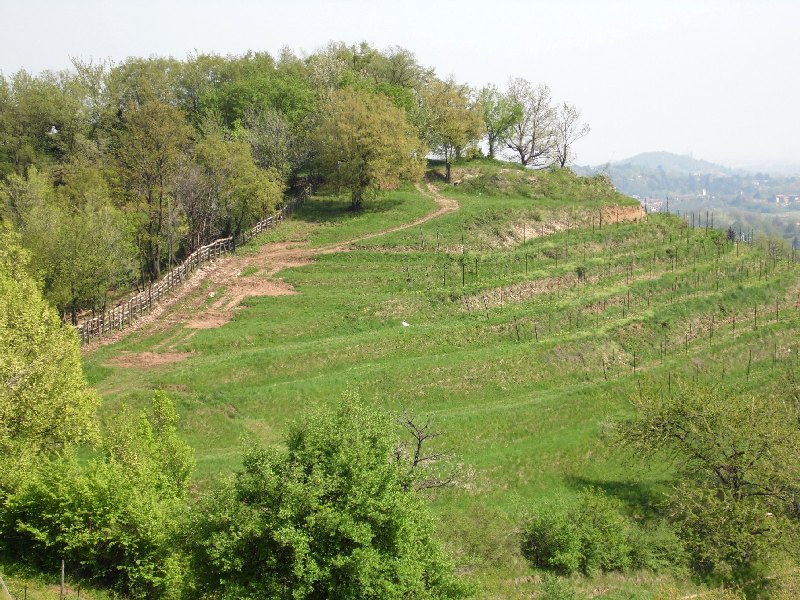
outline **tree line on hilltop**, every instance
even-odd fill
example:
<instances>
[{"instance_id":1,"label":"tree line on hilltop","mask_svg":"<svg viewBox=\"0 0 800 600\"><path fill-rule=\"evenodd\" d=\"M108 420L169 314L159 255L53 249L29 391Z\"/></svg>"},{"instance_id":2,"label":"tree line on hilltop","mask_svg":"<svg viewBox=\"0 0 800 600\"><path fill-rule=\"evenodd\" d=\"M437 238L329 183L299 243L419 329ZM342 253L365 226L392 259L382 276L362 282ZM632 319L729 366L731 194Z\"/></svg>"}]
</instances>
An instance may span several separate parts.
<instances>
[{"instance_id":1,"label":"tree line on hilltop","mask_svg":"<svg viewBox=\"0 0 800 600\"><path fill-rule=\"evenodd\" d=\"M0 217L21 233L23 246L31 252L34 275L43 282L45 296L65 317L104 307L109 289L143 286L198 247L220 236L236 236L275 208L301 175L326 184L328 189L349 194L354 209L377 192L420 177L430 152L445 159L448 181L452 160L481 152L480 143L486 141L490 158L504 149L530 168L569 164L574 141L589 132L572 104L553 104L549 88L516 77L502 93L494 84L475 90L450 78L440 79L405 49L395 47L380 51L366 44L355 46L333 43L303 58L285 49L277 59L263 52L230 57L199 54L182 61L170 58L131 59L118 63L73 61L73 70L32 75L24 70L0 79Z\"/></svg>"}]
</instances>

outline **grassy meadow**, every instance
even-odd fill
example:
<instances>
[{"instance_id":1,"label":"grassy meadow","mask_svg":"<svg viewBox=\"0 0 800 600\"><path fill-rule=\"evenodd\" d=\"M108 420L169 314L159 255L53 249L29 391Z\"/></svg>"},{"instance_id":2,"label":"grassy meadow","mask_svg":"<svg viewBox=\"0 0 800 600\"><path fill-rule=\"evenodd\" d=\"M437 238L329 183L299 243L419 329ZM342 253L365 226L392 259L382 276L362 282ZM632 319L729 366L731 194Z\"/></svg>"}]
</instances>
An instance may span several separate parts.
<instances>
[{"instance_id":1,"label":"grassy meadow","mask_svg":"<svg viewBox=\"0 0 800 600\"><path fill-rule=\"evenodd\" d=\"M460 209L418 226L353 243L349 251L316 254L313 263L278 273L298 294L248 298L233 320L219 328L190 329L178 319L171 328L145 328L85 356L86 373L103 398L103 417L113 420L122 406L142 407L154 389L166 389L179 403L182 431L197 453L196 488L234 472L247 443L280 444L286 423L318 405L336 402L347 389L389 411L430 419L443 434L434 447L453 451L468 472L459 486L428 493L440 521L440 534L464 575L477 582L481 598L530 598L540 589L540 578L520 555L518 529L522 517L540 503L567 500L590 484L622 499L631 514L644 519L671 480L669 465L644 465L609 446L607 433L615 421L632 414L628 399L644 385L669 390L687 380L724 381L744 390L770 387L799 355L798 264L773 252L765 240L748 246L726 240L723 232L690 227L673 215L652 215L638 222L615 221L608 206L637 207L600 178L580 179L567 172L534 172L503 163L477 160L454 168L455 186L434 180L441 193L458 201ZM417 220L438 207L430 195L408 186L367 203L362 213L348 212L346 199L315 197L278 228L255 239L240 251L257 254L264 243L291 242L316 248L341 243ZM688 576L636 573L575 579L577 588L601 598L653 598L664 584L689 595L699 588ZM121 365L114 360L125 353L190 352L184 360L144 369ZM202 285L195 294L225 293ZM259 270L241 276L261 277Z\"/></svg>"}]
</instances>

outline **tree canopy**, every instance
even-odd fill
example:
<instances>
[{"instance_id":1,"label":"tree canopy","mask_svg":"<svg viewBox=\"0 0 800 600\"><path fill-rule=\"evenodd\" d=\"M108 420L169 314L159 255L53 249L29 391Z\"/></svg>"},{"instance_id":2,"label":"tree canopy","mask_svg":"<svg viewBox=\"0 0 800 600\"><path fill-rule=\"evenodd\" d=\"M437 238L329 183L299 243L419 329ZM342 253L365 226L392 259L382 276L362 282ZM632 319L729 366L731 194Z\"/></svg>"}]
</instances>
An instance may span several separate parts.
<instances>
[{"instance_id":1,"label":"tree canopy","mask_svg":"<svg viewBox=\"0 0 800 600\"><path fill-rule=\"evenodd\" d=\"M453 568L433 538L433 521L421 498L408 489L409 468L395 459L396 438L389 419L349 396L334 410L319 413L293 425L286 438L286 450L254 448L245 455L244 468L231 484L214 495L197 516L190 529L198 533L192 552L199 595L213 595L224 598L457 598L466 596L469 590L453 576Z\"/></svg>"},{"instance_id":2,"label":"tree canopy","mask_svg":"<svg viewBox=\"0 0 800 600\"><path fill-rule=\"evenodd\" d=\"M73 69L36 75L23 71L0 79L0 213L20 230L23 247L31 251L46 297L75 321L84 310L103 311L111 290L145 284L160 277L163 269L219 236L236 235L279 205L284 193L312 181L349 194L353 208L406 180L418 180L429 151L444 158L448 182L452 162L487 140L490 158L505 148L527 166L567 165L573 157L573 143L589 130L579 120L577 108L565 103L553 109L548 87L513 78L506 92L488 85L479 92L450 78L441 79L406 49L392 46L382 51L366 43L351 45L338 42L301 57L286 48L276 57L260 51L226 57L197 53L184 60L163 57L131 58L119 63L73 60Z\"/></svg>"},{"instance_id":3,"label":"tree canopy","mask_svg":"<svg viewBox=\"0 0 800 600\"><path fill-rule=\"evenodd\" d=\"M63 326L56 312L43 298L38 285L28 274L29 253L20 248L18 237L6 227L0 226L0 346L3 350L0 354L0 474L0 493L7 477L14 477L23 471L24 458L59 452L95 440L97 432L95 412L98 402L97 395L87 386L82 369L77 336L73 328Z\"/></svg>"},{"instance_id":4,"label":"tree canopy","mask_svg":"<svg viewBox=\"0 0 800 600\"><path fill-rule=\"evenodd\" d=\"M796 547L799 539L800 509L797 503L800 477L800 405L796 385L785 385L780 392L769 394L741 394L721 386L683 385L674 395L664 396L648 392L633 400L640 416L620 429L620 440L638 456L661 455L672 460L681 475L670 498L670 511L699 569L724 575L745 573L770 553L774 547Z\"/></svg>"},{"instance_id":5,"label":"tree canopy","mask_svg":"<svg viewBox=\"0 0 800 600\"><path fill-rule=\"evenodd\" d=\"M349 190L353 209L359 209L367 196L381 189L396 187L401 179L416 180L422 176L425 165L425 153L421 142L413 128L408 122L404 111L396 107L385 96L349 90L341 90L333 93L321 119L316 138L316 151L318 168L324 173L329 185Z\"/></svg>"},{"instance_id":6,"label":"tree canopy","mask_svg":"<svg viewBox=\"0 0 800 600\"><path fill-rule=\"evenodd\" d=\"M450 183L451 164L453 159L461 154L464 148L480 139L484 130L481 116L475 105L470 99L468 86L459 85L452 78L445 81L434 80L424 89L423 96L428 126L428 136L430 145L445 159L445 180Z\"/></svg>"}]
</instances>

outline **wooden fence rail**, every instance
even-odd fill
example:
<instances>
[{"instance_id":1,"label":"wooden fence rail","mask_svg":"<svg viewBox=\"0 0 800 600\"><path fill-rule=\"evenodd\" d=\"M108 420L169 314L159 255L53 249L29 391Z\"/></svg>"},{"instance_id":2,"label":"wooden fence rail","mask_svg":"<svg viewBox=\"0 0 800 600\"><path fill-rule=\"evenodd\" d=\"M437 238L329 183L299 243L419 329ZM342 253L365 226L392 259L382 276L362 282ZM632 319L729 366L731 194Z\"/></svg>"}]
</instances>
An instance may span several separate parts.
<instances>
[{"instance_id":1,"label":"wooden fence rail","mask_svg":"<svg viewBox=\"0 0 800 600\"><path fill-rule=\"evenodd\" d=\"M152 310L154 306L180 286L203 264L235 250L236 246L247 242L254 236L275 226L304 202L310 191L306 188L299 196L284 206L276 213L260 221L236 239L230 237L218 239L194 251L179 265L172 269L159 281L148 286L148 288L98 315L79 321L77 328L82 344L129 326Z\"/></svg>"}]
</instances>

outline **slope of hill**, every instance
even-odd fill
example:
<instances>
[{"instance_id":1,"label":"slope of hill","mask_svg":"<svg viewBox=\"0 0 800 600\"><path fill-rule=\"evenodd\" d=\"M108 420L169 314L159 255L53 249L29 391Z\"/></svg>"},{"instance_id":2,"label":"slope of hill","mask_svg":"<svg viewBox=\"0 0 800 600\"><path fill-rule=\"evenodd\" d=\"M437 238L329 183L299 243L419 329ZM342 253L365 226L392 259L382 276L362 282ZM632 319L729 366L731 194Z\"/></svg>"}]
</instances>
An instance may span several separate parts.
<instances>
[{"instance_id":1,"label":"slope of hill","mask_svg":"<svg viewBox=\"0 0 800 600\"><path fill-rule=\"evenodd\" d=\"M732 169L708 161L695 158L691 155L682 155L661 151L641 153L632 157L612 163L610 167L631 166L655 170L663 169L663 172L689 174L695 173L712 174L720 174L731 173Z\"/></svg>"},{"instance_id":2,"label":"slope of hill","mask_svg":"<svg viewBox=\"0 0 800 600\"><path fill-rule=\"evenodd\" d=\"M673 215L645 215L638 203L617 193L606 177L579 178L566 171L536 172L489 160L456 165L450 187L431 174L438 193L458 203L459 208L412 227L400 228L436 208L426 189L404 188L372 203L362 215L347 211L345 201L316 196L290 220L247 246L248 264L226 281L208 280L166 311L164 318L86 356L87 372L104 399L104 414L112 419L122 405L141 406L154 388L167 390L179 401L184 435L197 451L199 488L239 467L242 442L277 443L287 423L315 405L336 403L346 389L390 411L416 415L446 434L434 440L433 449L452 452L464 467L458 485L431 493L431 501L441 519L440 533L465 576L479 584L481 598L528 598L541 593L542 579L520 554L519 524L529 511L551 502L568 502L588 485L621 499L630 515L643 519L673 475L667 464L655 470L635 470L603 438L611 422L632 414L628 400L644 385L663 388L683 379L726 380L748 390L768 386L793 355L800 326L797 264L783 257L768 260L767 248L728 242L717 231L690 227ZM653 598L664 583L686 595L699 589L686 574L641 572L574 577L570 583L586 596L603 589L602 598ZM275 249L291 250L324 248L278 271ZM281 290L281 294L236 296L242 280ZM206 318L222 300L227 314L220 320Z\"/></svg>"}]
</instances>

